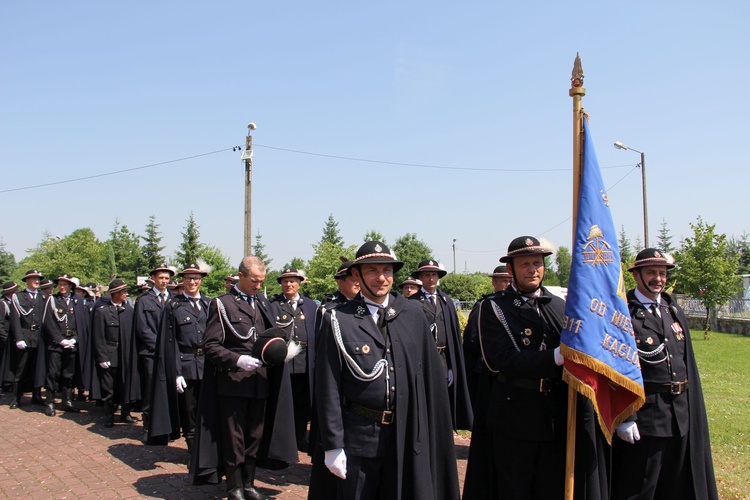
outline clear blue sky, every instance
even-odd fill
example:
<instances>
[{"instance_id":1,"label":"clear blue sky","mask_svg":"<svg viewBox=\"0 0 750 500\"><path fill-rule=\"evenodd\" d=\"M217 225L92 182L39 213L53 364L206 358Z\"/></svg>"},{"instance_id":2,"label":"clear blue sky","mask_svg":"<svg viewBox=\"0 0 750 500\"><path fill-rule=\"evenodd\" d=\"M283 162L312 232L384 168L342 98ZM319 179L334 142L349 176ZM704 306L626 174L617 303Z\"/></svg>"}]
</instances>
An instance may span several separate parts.
<instances>
[{"instance_id":1,"label":"clear blue sky","mask_svg":"<svg viewBox=\"0 0 750 500\"><path fill-rule=\"evenodd\" d=\"M491 271L513 237L526 234L544 237L556 246L571 246L572 101L568 94L574 57L581 52L587 92L584 101L617 228L623 226L631 240L642 239L641 182L637 153L613 149L616 139L645 153L652 245L664 219L676 242L691 234L689 224L699 216L730 236L750 230L748 182L750 3L744 1L712 2L424 2L248 2L122 2L35 1L0 4L0 198L3 208L0 237L18 261L48 233L61 236L88 226L104 241L117 218L139 234L155 214L170 256L176 250L191 210L200 228L202 242L217 245L237 264L243 249L244 186L243 164L232 146L244 145L248 122L254 122L253 233L260 231L275 268L296 257L309 259L331 212L347 244L359 245L368 229L380 230L389 244L410 231L426 242L450 271L453 267L452 240L456 239L456 270ZM21 188L145 166L217 151L223 152L109 176L31 189ZM423 167L338 159L322 155L418 165Z\"/></svg>"}]
</instances>

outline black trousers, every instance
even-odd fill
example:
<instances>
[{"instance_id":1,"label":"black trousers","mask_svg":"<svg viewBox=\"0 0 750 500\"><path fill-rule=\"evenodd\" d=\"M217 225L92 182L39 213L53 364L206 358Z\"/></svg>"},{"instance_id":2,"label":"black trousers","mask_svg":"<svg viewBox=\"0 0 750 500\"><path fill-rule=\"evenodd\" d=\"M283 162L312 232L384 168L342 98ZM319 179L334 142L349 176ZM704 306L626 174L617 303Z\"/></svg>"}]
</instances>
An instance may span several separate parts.
<instances>
[{"instance_id":1,"label":"black trousers","mask_svg":"<svg viewBox=\"0 0 750 500\"><path fill-rule=\"evenodd\" d=\"M565 440L545 441L529 441L514 438L503 433L498 429L493 429L493 442L495 470L498 491L503 492L503 498L518 500L551 500L564 498L565 454Z\"/></svg>"},{"instance_id":2,"label":"black trousers","mask_svg":"<svg viewBox=\"0 0 750 500\"><path fill-rule=\"evenodd\" d=\"M151 353L152 354L138 354L139 366L138 364L140 378L142 399L141 406L141 411L146 419L150 413L151 401L151 396L153 385L153 378L155 362L155 354Z\"/></svg>"},{"instance_id":3,"label":"black trousers","mask_svg":"<svg viewBox=\"0 0 750 500\"><path fill-rule=\"evenodd\" d=\"M355 499L360 500L389 500L398 497L397 483L398 477L398 468L396 456L388 457L368 458L353 456L347 456L347 471L345 480L336 479L337 485L337 498L343 500Z\"/></svg>"},{"instance_id":4,"label":"black trousers","mask_svg":"<svg viewBox=\"0 0 750 500\"><path fill-rule=\"evenodd\" d=\"M58 393L61 384L63 388L72 388L75 374L78 354L77 349L64 349L60 350L54 349L47 349L47 369L45 386L47 390Z\"/></svg>"},{"instance_id":5,"label":"black trousers","mask_svg":"<svg viewBox=\"0 0 750 500\"><path fill-rule=\"evenodd\" d=\"M198 411L198 403L200 398L201 380L186 380L187 386L182 394L178 394L178 398L180 422L183 437L190 439L194 437L195 428Z\"/></svg>"},{"instance_id":6,"label":"black trousers","mask_svg":"<svg viewBox=\"0 0 750 500\"><path fill-rule=\"evenodd\" d=\"M96 368L101 388L101 400L106 401L110 400L115 404L123 403L122 393L123 389L120 382L122 378L121 373L122 367L114 366L104 369L97 364Z\"/></svg>"},{"instance_id":7,"label":"black trousers","mask_svg":"<svg viewBox=\"0 0 750 500\"><path fill-rule=\"evenodd\" d=\"M645 500L651 499L666 500L687 500L695 498L692 486L688 448L688 435L681 437L661 437L643 436L633 444L625 442L618 438L613 438L613 465L612 500L634 499Z\"/></svg>"},{"instance_id":8,"label":"black trousers","mask_svg":"<svg viewBox=\"0 0 750 500\"><path fill-rule=\"evenodd\" d=\"M219 400L219 411L222 425L221 434L223 459L226 467L239 467L248 459L255 459L259 449L264 427L264 420L266 399L262 399L222 396Z\"/></svg>"},{"instance_id":9,"label":"black trousers","mask_svg":"<svg viewBox=\"0 0 750 500\"><path fill-rule=\"evenodd\" d=\"M307 427L310 420L310 401L309 378L307 373L301 374L291 374L290 379L292 391L296 441L302 442L307 440Z\"/></svg>"},{"instance_id":10,"label":"black trousers","mask_svg":"<svg viewBox=\"0 0 750 500\"><path fill-rule=\"evenodd\" d=\"M34 386L35 382L35 377L37 354L37 348L17 349L14 344L12 353L15 361L14 366L14 383L28 382L28 386Z\"/></svg>"}]
</instances>

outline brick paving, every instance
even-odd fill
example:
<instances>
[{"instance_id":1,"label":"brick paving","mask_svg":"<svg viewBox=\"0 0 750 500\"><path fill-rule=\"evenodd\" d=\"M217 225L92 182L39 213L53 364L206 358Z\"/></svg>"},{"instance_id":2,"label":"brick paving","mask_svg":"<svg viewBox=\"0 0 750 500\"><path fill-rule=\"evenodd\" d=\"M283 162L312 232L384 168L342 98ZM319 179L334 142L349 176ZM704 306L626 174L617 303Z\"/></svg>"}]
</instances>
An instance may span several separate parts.
<instances>
[{"instance_id":1,"label":"brick paving","mask_svg":"<svg viewBox=\"0 0 750 500\"><path fill-rule=\"evenodd\" d=\"M225 498L225 484L193 486L187 472L188 453L183 439L166 446L145 446L139 441L143 425L116 423L110 430L103 426L103 410L92 402L75 402L83 411L77 414L58 411L55 417L45 417L42 406L32 406L27 394L20 409L9 410L10 395L4 395L0 401L0 498L56 498L60 499L139 498L186 499ZM263 492L278 499L288 500L306 498L310 467L309 457L301 453L301 462L281 471L259 470L255 485ZM469 440L457 435L455 439L460 480L463 484Z\"/></svg>"}]
</instances>

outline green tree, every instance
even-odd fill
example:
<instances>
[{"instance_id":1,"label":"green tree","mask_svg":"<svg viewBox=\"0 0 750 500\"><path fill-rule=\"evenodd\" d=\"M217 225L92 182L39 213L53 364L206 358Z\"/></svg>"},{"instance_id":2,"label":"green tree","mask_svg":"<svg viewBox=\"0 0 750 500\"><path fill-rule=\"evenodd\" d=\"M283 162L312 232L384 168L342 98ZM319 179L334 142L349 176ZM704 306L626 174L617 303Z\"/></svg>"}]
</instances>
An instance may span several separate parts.
<instances>
[{"instance_id":1,"label":"green tree","mask_svg":"<svg viewBox=\"0 0 750 500\"><path fill-rule=\"evenodd\" d=\"M620 257L621 263L628 267L631 265L634 259L634 255L632 250L630 241L627 237L624 226L621 226L621 230L618 241L618 246L620 250Z\"/></svg>"},{"instance_id":2,"label":"green tree","mask_svg":"<svg viewBox=\"0 0 750 500\"><path fill-rule=\"evenodd\" d=\"M673 244L671 235L665 219L663 219L661 225L658 236L657 243L657 248L663 252L670 255L674 254L676 249Z\"/></svg>"},{"instance_id":3,"label":"green tree","mask_svg":"<svg viewBox=\"0 0 750 500\"><path fill-rule=\"evenodd\" d=\"M697 222L690 225L694 233L693 237L685 239L683 249L676 254L676 261L679 271L681 287L687 294L701 302L707 310L704 337L708 336L710 312L716 307L724 304L741 290L741 278L735 274L737 267L737 255L732 256L727 253L727 239L725 234L716 234L715 226L703 222L699 216Z\"/></svg>"},{"instance_id":4,"label":"green tree","mask_svg":"<svg viewBox=\"0 0 750 500\"><path fill-rule=\"evenodd\" d=\"M375 241L379 241L387 245L384 236L379 232L374 229L372 229L366 233L363 238L363 242Z\"/></svg>"},{"instance_id":5,"label":"green tree","mask_svg":"<svg viewBox=\"0 0 750 500\"><path fill-rule=\"evenodd\" d=\"M314 246L315 252L308 264L307 271L307 281L303 286L303 293L312 298L321 300L328 293L332 293L338 289L333 276L341 264L340 256L349 259L353 259L357 248L352 246L345 249L329 242L323 242Z\"/></svg>"},{"instance_id":6,"label":"green tree","mask_svg":"<svg viewBox=\"0 0 750 500\"><path fill-rule=\"evenodd\" d=\"M343 247L344 242L339 233L338 226L338 221L337 223L331 213L324 227L323 235L321 239L320 243L329 242L337 246Z\"/></svg>"},{"instance_id":7,"label":"green tree","mask_svg":"<svg viewBox=\"0 0 750 500\"><path fill-rule=\"evenodd\" d=\"M161 253L165 247L160 245L162 239L161 234L158 230L159 226L155 221L155 215L150 215L148 224L145 229L145 236L141 236L145 243L141 246L142 257L143 256L142 262L147 270L153 269L165 262L165 258Z\"/></svg>"},{"instance_id":8,"label":"green tree","mask_svg":"<svg viewBox=\"0 0 750 500\"><path fill-rule=\"evenodd\" d=\"M490 280L485 273L461 274L450 273L440 279L439 288L451 297L463 302L469 302L478 300L484 295L492 292L493 288Z\"/></svg>"},{"instance_id":9,"label":"green tree","mask_svg":"<svg viewBox=\"0 0 750 500\"><path fill-rule=\"evenodd\" d=\"M271 265L272 260L265 252L265 244L262 243L262 237L259 231L256 236L254 245L253 246L253 255L254 255L262 260L267 268Z\"/></svg>"},{"instance_id":10,"label":"green tree","mask_svg":"<svg viewBox=\"0 0 750 500\"><path fill-rule=\"evenodd\" d=\"M208 275L204 278L202 285L202 291L207 295L214 297L224 293L225 292L224 279L227 275L236 273L236 269L231 264L227 256L222 253L220 249L212 245L202 246L198 260L205 264L205 269L209 271Z\"/></svg>"},{"instance_id":11,"label":"green tree","mask_svg":"<svg viewBox=\"0 0 750 500\"><path fill-rule=\"evenodd\" d=\"M126 225L120 225L120 221L116 218L114 227L110 233L110 238L106 243L109 247L107 254L109 264L115 267L110 271L127 283L132 284L136 283L136 277L140 274L146 271L142 263L143 257L140 247L140 237L128 229Z\"/></svg>"},{"instance_id":12,"label":"green tree","mask_svg":"<svg viewBox=\"0 0 750 500\"><path fill-rule=\"evenodd\" d=\"M564 246L560 246L557 251L555 256L556 268L555 274L557 275L560 286L567 287L572 263L572 257L568 248Z\"/></svg>"},{"instance_id":13,"label":"green tree","mask_svg":"<svg viewBox=\"0 0 750 500\"><path fill-rule=\"evenodd\" d=\"M432 249L422 241L418 239L416 233L407 233L397 239L391 250L396 254L397 259L403 261L404 265L394 278L394 286L396 287L414 271L418 268L419 263L432 257Z\"/></svg>"},{"instance_id":14,"label":"green tree","mask_svg":"<svg viewBox=\"0 0 750 500\"><path fill-rule=\"evenodd\" d=\"M175 254L176 263L183 268L197 261L198 257L201 255L202 245L199 240L200 234L198 226L194 218L193 212L191 212L184 232L182 232L183 240L178 250Z\"/></svg>"},{"instance_id":15,"label":"green tree","mask_svg":"<svg viewBox=\"0 0 750 500\"><path fill-rule=\"evenodd\" d=\"M14 278L18 283L27 269L38 269L47 277L54 279L64 273L77 277L82 282L93 281L106 283L113 277L109 275L109 268L106 264L109 246L100 242L91 229L87 228L75 229L70 235L63 238L50 236L47 232L37 247L29 251L29 255L19 263L19 267L14 274Z\"/></svg>"},{"instance_id":16,"label":"green tree","mask_svg":"<svg viewBox=\"0 0 750 500\"><path fill-rule=\"evenodd\" d=\"M728 242L728 250L731 255L736 255L738 260L737 274L750 274L750 244L748 241L748 235L745 231L739 238L731 237Z\"/></svg>"},{"instance_id":17,"label":"green tree","mask_svg":"<svg viewBox=\"0 0 750 500\"><path fill-rule=\"evenodd\" d=\"M559 279L555 262L550 256L545 256L544 261L545 269L544 286L560 286L560 281Z\"/></svg>"},{"instance_id":18,"label":"green tree","mask_svg":"<svg viewBox=\"0 0 750 500\"><path fill-rule=\"evenodd\" d=\"M0 238L0 282L5 282L11 279L11 277L16 270L17 266L14 255L6 250L6 245Z\"/></svg>"}]
</instances>

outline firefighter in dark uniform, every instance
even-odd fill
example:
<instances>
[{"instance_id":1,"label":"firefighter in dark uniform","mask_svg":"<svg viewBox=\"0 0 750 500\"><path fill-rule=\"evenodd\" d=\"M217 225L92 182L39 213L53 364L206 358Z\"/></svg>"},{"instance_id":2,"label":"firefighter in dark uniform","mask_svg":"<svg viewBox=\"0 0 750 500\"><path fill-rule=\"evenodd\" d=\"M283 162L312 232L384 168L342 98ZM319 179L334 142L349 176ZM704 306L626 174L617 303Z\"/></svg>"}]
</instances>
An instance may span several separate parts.
<instances>
[{"instance_id":1,"label":"firefighter in dark uniform","mask_svg":"<svg viewBox=\"0 0 750 500\"><path fill-rule=\"evenodd\" d=\"M419 305L391 292L394 274L403 266L382 242L370 241L361 246L350 269L360 284L360 296L325 312L321 329L315 377L316 409L320 428L318 454L314 456L309 499L457 499L459 495L447 389L439 356L425 317Z\"/></svg>"},{"instance_id":2,"label":"firefighter in dark uniform","mask_svg":"<svg viewBox=\"0 0 750 500\"><path fill-rule=\"evenodd\" d=\"M142 397L142 413L144 433L142 441L147 440L147 431L150 417L151 393L154 382L154 362L157 336L164 308L171 295L167 288L168 283L175 272L165 264L161 264L150 271L149 280L152 284L151 289L143 292L138 298L135 305L135 328L136 346L138 354L138 366Z\"/></svg>"},{"instance_id":3,"label":"firefighter in dark uniform","mask_svg":"<svg viewBox=\"0 0 750 500\"><path fill-rule=\"evenodd\" d=\"M298 451L308 452L309 441L307 427L310 420L310 414L312 391L311 383L312 379L309 375L314 369L315 337L314 325L317 305L311 298L299 294L300 285L305 279L304 275L294 268L286 268L277 279L282 289L282 293L269 298L275 318L276 326L285 330L290 343L289 347L292 352L299 352L288 362L294 405L295 433Z\"/></svg>"},{"instance_id":4,"label":"firefighter in dark uniform","mask_svg":"<svg viewBox=\"0 0 750 500\"><path fill-rule=\"evenodd\" d=\"M43 367L37 367L37 350L39 346L43 310L47 295L38 289L42 275L36 270L28 270L23 279L26 284L26 290L18 293L13 296L10 321L11 366L13 373L13 396L9 408L14 409L20 406L24 385L33 386L32 399L33 404L44 405L41 395L41 385L35 381L35 375L37 371L43 371Z\"/></svg>"},{"instance_id":5,"label":"firefighter in dark uniform","mask_svg":"<svg viewBox=\"0 0 750 500\"><path fill-rule=\"evenodd\" d=\"M401 282L399 286L401 293L404 297L408 298L417 293L422 287L422 282L410 276Z\"/></svg>"},{"instance_id":6,"label":"firefighter in dark uniform","mask_svg":"<svg viewBox=\"0 0 750 500\"><path fill-rule=\"evenodd\" d=\"M327 294L322 300L316 312L315 325L316 336L319 331L322 319L326 310L337 306L355 298L360 291L359 282L351 274L350 266L353 262L342 256L340 259L342 263L333 276L337 286L337 291L331 294ZM315 374L313 369L312 374Z\"/></svg>"},{"instance_id":7,"label":"firefighter in dark uniform","mask_svg":"<svg viewBox=\"0 0 750 500\"><path fill-rule=\"evenodd\" d=\"M617 427L618 438L613 441L613 474L612 499L717 499L717 494L704 400L686 317L683 311L665 290L667 281L667 270L675 267L658 249L648 248L640 252L630 269L638 286L627 294L646 395L646 402L634 416Z\"/></svg>"},{"instance_id":8,"label":"firefighter in dark uniform","mask_svg":"<svg viewBox=\"0 0 750 500\"><path fill-rule=\"evenodd\" d=\"M421 304L442 359L451 402L451 407L454 429L460 429L471 430L473 420L473 412L467 383L460 329L456 309L452 298L437 288L439 279L448 273L434 260L421 261L418 267L410 276L422 282L422 287L418 292L410 296L409 299L419 301Z\"/></svg>"},{"instance_id":9,"label":"firefighter in dark uniform","mask_svg":"<svg viewBox=\"0 0 750 500\"><path fill-rule=\"evenodd\" d=\"M191 264L179 273L185 284L184 293L173 297L166 303L157 343L154 389L152 396L153 400L150 406L152 413L147 439L167 435L176 440L181 428L189 451L192 450L204 364L203 344L208 319L209 298L200 291L203 278L208 274L196 264Z\"/></svg>"},{"instance_id":10,"label":"firefighter in dark uniform","mask_svg":"<svg viewBox=\"0 0 750 500\"><path fill-rule=\"evenodd\" d=\"M109 283L108 296L100 298L95 307L92 322L92 345L101 394L94 394L95 399L100 399L104 402L105 427L112 427L114 423L115 404L121 404L120 421L124 423L134 423L138 420L130 414L131 406L141 398L135 344L132 334L134 311L126 299L128 295L127 284L118 278Z\"/></svg>"},{"instance_id":11,"label":"firefighter in dark uniform","mask_svg":"<svg viewBox=\"0 0 750 500\"><path fill-rule=\"evenodd\" d=\"M78 365L79 343L79 337L87 337L88 333L89 319L88 312L81 299L73 294L77 284L71 276L64 274L55 280L59 292L47 298L44 309L42 330L46 341L47 376L46 381L46 402L45 415L50 416L55 416L54 396L62 387L62 410L72 412L79 412L78 408L74 407L72 403L76 370Z\"/></svg>"},{"instance_id":12,"label":"firefighter in dark uniform","mask_svg":"<svg viewBox=\"0 0 750 500\"><path fill-rule=\"evenodd\" d=\"M273 325L272 309L267 299L259 292L265 278L265 264L257 256L246 256L239 265L239 282L228 292L211 301L203 349L207 363L201 391L199 421L190 469L196 483L209 482L222 473L226 475L228 499L264 499L269 498L254 487L256 468L266 457L288 462L297 461L298 457L292 429L291 397L287 373L284 400L275 384L276 376L284 367L267 367L251 353L259 334ZM269 427L275 416L281 420ZM216 455L222 463L216 463ZM275 440L278 435L282 444Z\"/></svg>"},{"instance_id":13,"label":"firefighter in dark uniform","mask_svg":"<svg viewBox=\"0 0 750 500\"><path fill-rule=\"evenodd\" d=\"M10 349L9 345L10 335L10 313L12 306L12 296L19 291L19 287L14 281L9 281L2 284L2 295L0 298L0 392L5 392L7 387L13 382L13 375L10 369Z\"/></svg>"},{"instance_id":14,"label":"firefighter in dark uniform","mask_svg":"<svg viewBox=\"0 0 750 500\"><path fill-rule=\"evenodd\" d=\"M543 247L537 238L522 236L510 242L507 255L501 258L514 280L511 287L492 295L481 303L479 311L479 343L488 369L495 379L484 394L479 396L463 498L562 499L564 492L567 386L562 381L563 358L559 348L565 301L553 295L542 286L545 271L543 258L553 253Z\"/></svg>"}]
</instances>

